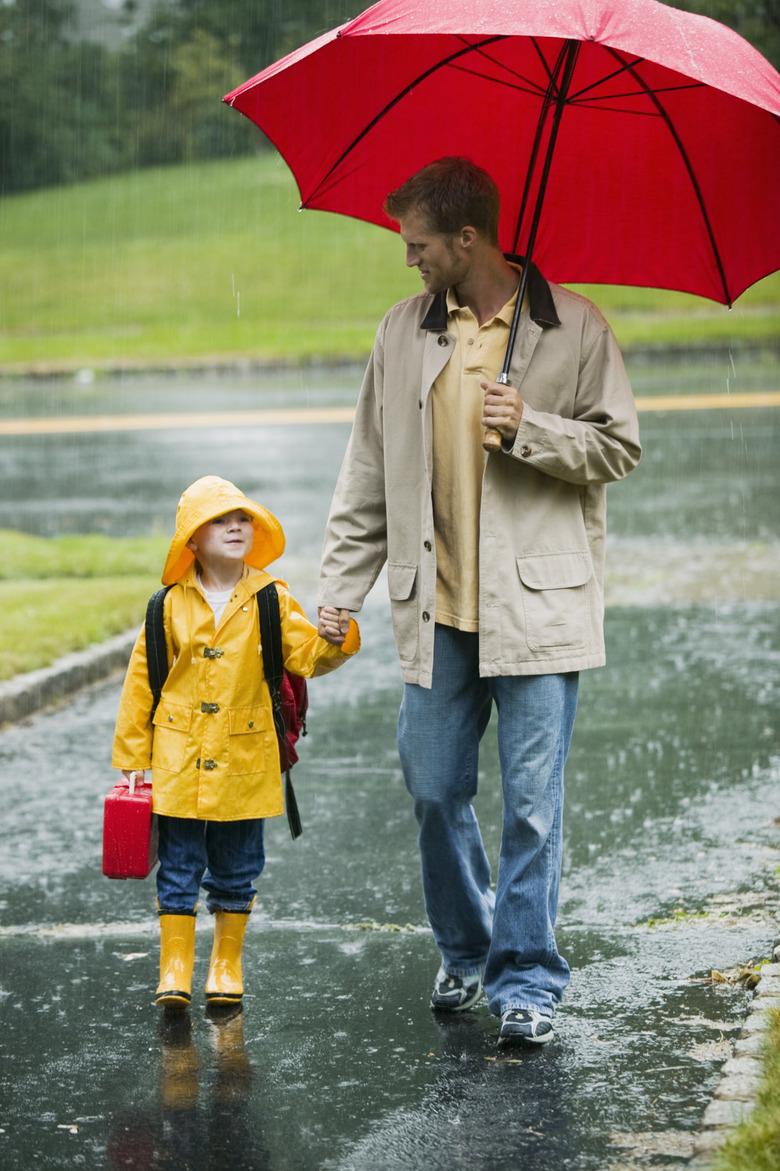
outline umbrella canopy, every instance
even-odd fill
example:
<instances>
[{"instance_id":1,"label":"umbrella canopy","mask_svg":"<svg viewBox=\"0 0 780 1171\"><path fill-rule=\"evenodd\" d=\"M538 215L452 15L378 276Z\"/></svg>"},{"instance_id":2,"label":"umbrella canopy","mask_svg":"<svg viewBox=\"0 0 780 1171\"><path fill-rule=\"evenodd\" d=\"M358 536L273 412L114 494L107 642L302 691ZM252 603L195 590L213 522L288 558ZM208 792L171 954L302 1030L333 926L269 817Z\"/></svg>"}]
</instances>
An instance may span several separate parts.
<instances>
[{"instance_id":1,"label":"umbrella canopy","mask_svg":"<svg viewBox=\"0 0 780 1171\"><path fill-rule=\"evenodd\" d=\"M730 304L751 284L780 266L780 75L744 39L717 22L647 0L450 0L445 7L425 0L381 0L362 15L300 48L227 95L224 100L254 121L281 152L297 180L302 206L345 214L393 228L381 209L385 195L425 164L443 155L466 155L496 178L502 193L501 247L512 254L526 250L542 176L546 147L557 119L545 117L560 98L557 135L534 245L534 259L551 280L674 288ZM564 94L562 62L574 43Z\"/></svg>"}]
</instances>

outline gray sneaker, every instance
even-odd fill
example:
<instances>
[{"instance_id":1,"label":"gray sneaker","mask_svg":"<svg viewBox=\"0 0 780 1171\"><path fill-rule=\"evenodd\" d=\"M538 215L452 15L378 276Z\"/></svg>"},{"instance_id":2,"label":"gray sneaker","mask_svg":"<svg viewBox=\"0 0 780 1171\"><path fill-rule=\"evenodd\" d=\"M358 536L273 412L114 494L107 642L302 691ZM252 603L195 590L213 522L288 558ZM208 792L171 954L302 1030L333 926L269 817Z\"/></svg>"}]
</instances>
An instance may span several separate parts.
<instances>
[{"instance_id":1,"label":"gray sneaker","mask_svg":"<svg viewBox=\"0 0 780 1171\"><path fill-rule=\"evenodd\" d=\"M470 1008L481 998L483 989L481 972L475 975L462 977L448 974L441 966L436 976L430 1002L431 1008L442 1011L460 1011Z\"/></svg>"},{"instance_id":2,"label":"gray sneaker","mask_svg":"<svg viewBox=\"0 0 780 1171\"><path fill-rule=\"evenodd\" d=\"M502 1021L499 1034L499 1044L531 1044L535 1045L544 1044L552 1040L554 1035L552 1019L535 1011L523 1010L508 1010L502 1014Z\"/></svg>"}]
</instances>

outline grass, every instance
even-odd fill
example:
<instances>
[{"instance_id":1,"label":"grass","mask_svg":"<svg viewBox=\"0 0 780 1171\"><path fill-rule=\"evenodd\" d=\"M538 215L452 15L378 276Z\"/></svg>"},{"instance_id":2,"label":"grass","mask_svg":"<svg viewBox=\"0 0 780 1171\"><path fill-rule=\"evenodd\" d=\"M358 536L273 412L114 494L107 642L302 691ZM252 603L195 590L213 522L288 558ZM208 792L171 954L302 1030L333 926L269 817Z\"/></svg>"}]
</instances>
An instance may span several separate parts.
<instances>
[{"instance_id":1,"label":"grass","mask_svg":"<svg viewBox=\"0 0 780 1171\"><path fill-rule=\"evenodd\" d=\"M146 576L159 577L169 543L167 538L133 538L117 539L98 534L69 535L52 538L41 538L14 530L0 530L0 543L3 549L3 557L0 563L0 581L18 581L22 579L102 578L102 579Z\"/></svg>"},{"instance_id":2,"label":"grass","mask_svg":"<svg viewBox=\"0 0 780 1171\"><path fill-rule=\"evenodd\" d=\"M168 542L160 539L115 539L99 535L40 538L9 530L0 531L0 541L4 554L0 568L0 644L4 648L0 664L0 680L50 665L55 659L141 625L149 595L159 586L159 577Z\"/></svg>"},{"instance_id":3,"label":"grass","mask_svg":"<svg viewBox=\"0 0 780 1171\"><path fill-rule=\"evenodd\" d=\"M72 368L193 361L239 356L260 361L363 357L370 348L378 321L391 303L419 289L417 274L405 269L400 239L393 233L348 218L320 212L297 213L297 191L290 172L278 156L269 154L223 162L144 170L82 184L14 196L0 202L0 368ZM733 310L684 294L632 288L578 286L604 309L622 345L699 345L776 340L780 334L780 273L747 290Z\"/></svg>"},{"instance_id":4,"label":"grass","mask_svg":"<svg viewBox=\"0 0 780 1171\"><path fill-rule=\"evenodd\" d=\"M114 635L141 625L147 599L159 583L159 578L145 577L107 578L94 577L87 579L48 579L44 581L0 582L0 643L4 648L0 663L0 681L47 666L63 655L104 641Z\"/></svg>"},{"instance_id":5,"label":"grass","mask_svg":"<svg viewBox=\"0 0 780 1171\"><path fill-rule=\"evenodd\" d=\"M768 1014L769 1021L763 1052L763 1075L756 1106L749 1116L735 1128L714 1159L712 1171L745 1171L746 1167L753 1171L776 1171L780 1164L780 1096L777 1091L780 1086L780 1009L771 1009Z\"/></svg>"}]
</instances>

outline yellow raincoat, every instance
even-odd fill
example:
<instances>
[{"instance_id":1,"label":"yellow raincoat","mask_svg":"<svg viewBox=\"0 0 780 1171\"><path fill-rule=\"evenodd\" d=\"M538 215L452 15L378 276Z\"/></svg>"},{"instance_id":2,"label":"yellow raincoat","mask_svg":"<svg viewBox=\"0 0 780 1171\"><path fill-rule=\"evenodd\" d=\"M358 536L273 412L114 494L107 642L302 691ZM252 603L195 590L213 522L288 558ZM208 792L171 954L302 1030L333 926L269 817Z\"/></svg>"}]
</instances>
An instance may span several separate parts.
<instances>
[{"instance_id":1,"label":"yellow raincoat","mask_svg":"<svg viewBox=\"0 0 780 1171\"><path fill-rule=\"evenodd\" d=\"M169 672L152 725L144 629L140 633L131 656L120 701L112 758L113 767L124 770L152 769L154 812L172 816L226 821L279 815L284 809L279 757L269 690L263 674L256 592L275 580L279 598L284 665L292 672L309 678L333 670L360 648L358 626L352 621L344 647L336 647L321 639L283 583L247 563L216 628L211 608L198 581L193 555L186 556L186 542L203 522L240 506L252 514L256 530L255 545L246 560L255 564L279 555L285 544L276 520L227 482L209 476L188 490L196 499L193 508L183 495L177 516L177 530L162 579L177 573L176 582L165 597L164 616ZM218 492L213 505L214 484L233 490Z\"/></svg>"}]
</instances>

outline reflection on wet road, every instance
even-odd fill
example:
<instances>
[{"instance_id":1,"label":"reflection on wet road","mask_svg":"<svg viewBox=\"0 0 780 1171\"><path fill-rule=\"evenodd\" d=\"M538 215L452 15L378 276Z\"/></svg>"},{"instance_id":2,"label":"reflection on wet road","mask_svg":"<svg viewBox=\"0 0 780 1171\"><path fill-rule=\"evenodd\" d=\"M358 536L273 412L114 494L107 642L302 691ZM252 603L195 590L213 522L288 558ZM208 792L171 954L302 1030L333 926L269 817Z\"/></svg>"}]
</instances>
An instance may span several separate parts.
<instances>
[{"instance_id":1,"label":"reflection on wet road","mask_svg":"<svg viewBox=\"0 0 780 1171\"><path fill-rule=\"evenodd\" d=\"M210 924L199 916L193 1008L178 1021L164 1021L152 1003L158 957L152 883L111 883L100 875L101 800L111 783L109 750L120 682L109 682L0 735L5 809L0 871L0 1005L4 1056L0 1136L9 1166L332 1171L458 1169L640 1168L663 1156L665 1166L682 1166L747 1001L743 989L708 984L709 972L767 955L776 931L780 749L777 715L780 649L776 454L780 412L762 408L643 415L644 460L635 474L610 490L608 668L582 676L580 713L568 766L565 863L558 937L574 972L554 1044L541 1052L497 1052L495 1020L482 1008L454 1020L438 1020L426 1006L436 960L423 916L413 818L394 747L400 681L381 584L360 616L365 650L345 670L312 684L310 730L295 777L306 833L294 844L281 818L268 827L268 862L246 943L247 996L243 1015L213 1020L198 1000L210 952ZM12 523L32 531L168 532L181 488L206 471L228 475L282 518L292 553L282 571L310 609L321 534L349 426L341 421L315 425L0 437L0 466ZM227 409L252 410L253 384L203 382L77 388L77 414L209 409L217 392ZM345 408L357 384L335 373L309 385L281 386L270 407ZM484 740L477 809L491 855L497 857L500 822L497 751L490 729ZM50 417L62 388L32 386L24 394L0 387L4 415ZM701 371L675 371L676 383L646 368L635 372L636 393L700 392ZM759 371L741 372L744 389L764 390Z\"/></svg>"}]
</instances>

